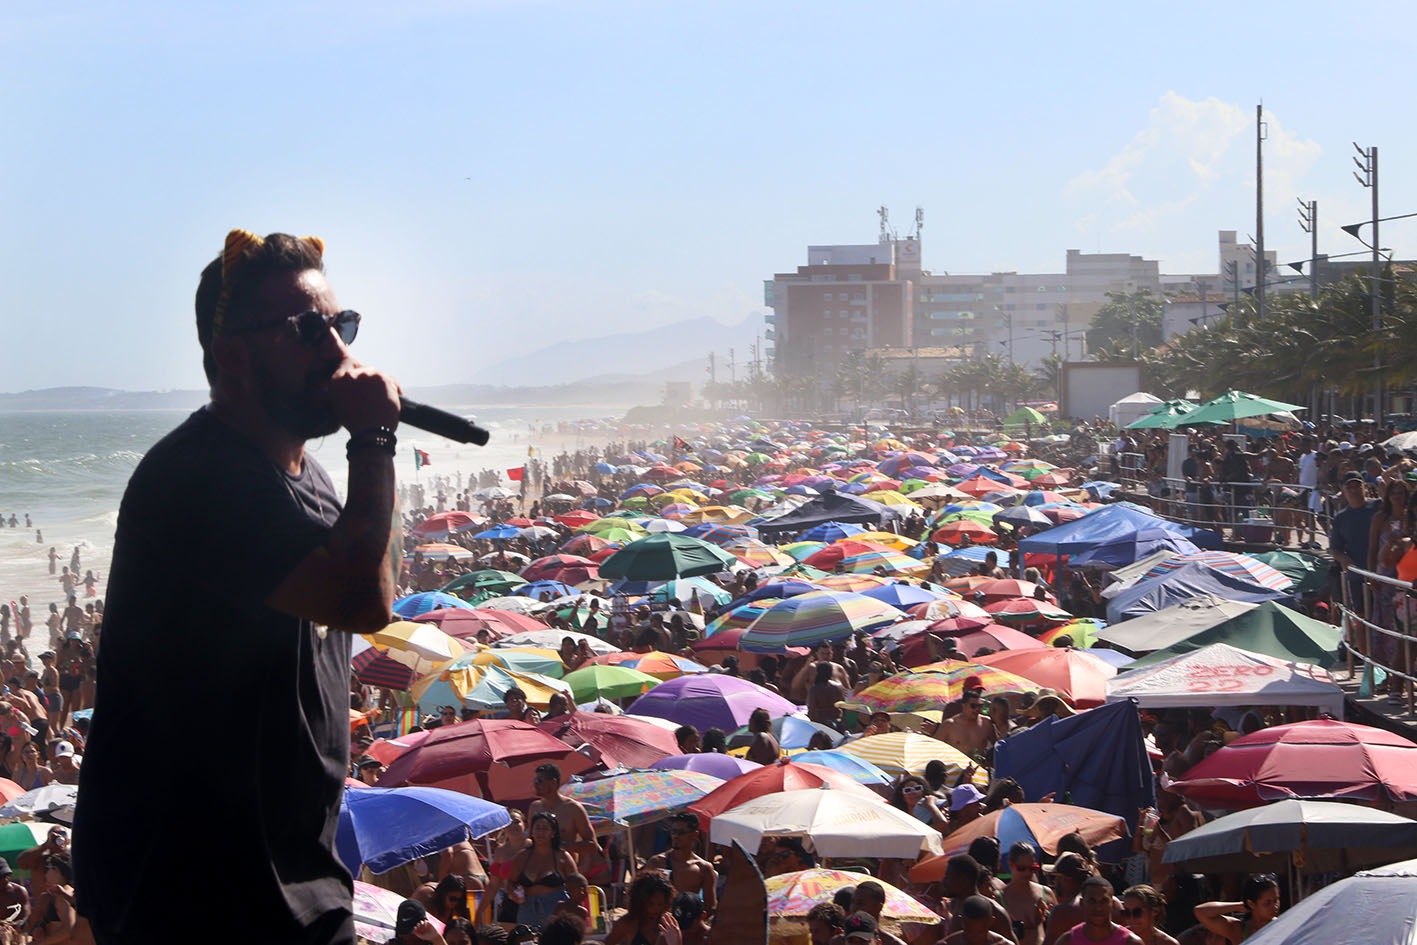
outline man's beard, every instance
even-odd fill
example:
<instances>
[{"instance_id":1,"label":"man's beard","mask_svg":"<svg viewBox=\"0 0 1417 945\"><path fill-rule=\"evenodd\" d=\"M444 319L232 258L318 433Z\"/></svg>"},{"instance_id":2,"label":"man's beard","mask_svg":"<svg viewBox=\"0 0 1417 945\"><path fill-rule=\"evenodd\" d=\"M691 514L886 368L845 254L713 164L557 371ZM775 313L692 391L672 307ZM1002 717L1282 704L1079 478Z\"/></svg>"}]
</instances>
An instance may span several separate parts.
<instances>
[{"instance_id":1,"label":"man's beard","mask_svg":"<svg viewBox=\"0 0 1417 945\"><path fill-rule=\"evenodd\" d=\"M258 401L272 422L287 432L303 440L319 438L337 432L341 425L335 415L324 385L337 368L337 364L311 373L299 387L292 387L279 380L257 361Z\"/></svg>"}]
</instances>

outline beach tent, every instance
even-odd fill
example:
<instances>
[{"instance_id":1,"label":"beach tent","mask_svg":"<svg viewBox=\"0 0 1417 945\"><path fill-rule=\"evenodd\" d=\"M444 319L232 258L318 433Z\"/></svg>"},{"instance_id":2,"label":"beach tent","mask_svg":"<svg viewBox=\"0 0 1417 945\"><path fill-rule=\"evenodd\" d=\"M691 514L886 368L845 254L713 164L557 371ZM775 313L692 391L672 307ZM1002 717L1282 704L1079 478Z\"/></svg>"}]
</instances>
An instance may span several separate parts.
<instances>
[{"instance_id":1,"label":"beach tent","mask_svg":"<svg viewBox=\"0 0 1417 945\"><path fill-rule=\"evenodd\" d=\"M1108 680L1106 700L1109 704L1135 698L1141 708L1289 705L1318 707L1337 719L1343 719L1344 695L1329 673L1321 668L1282 660L1219 643L1153 665L1130 670Z\"/></svg>"},{"instance_id":2,"label":"beach tent","mask_svg":"<svg viewBox=\"0 0 1417 945\"><path fill-rule=\"evenodd\" d=\"M834 491L820 495L779 517L764 521L752 521L765 541L772 541L780 534L800 532L831 522L860 524L878 527L899 517L898 513L886 505L844 492Z\"/></svg>"},{"instance_id":3,"label":"beach tent","mask_svg":"<svg viewBox=\"0 0 1417 945\"><path fill-rule=\"evenodd\" d=\"M1129 702L1116 702L1065 719L1050 715L1038 723L1005 738L996 747L995 778L1014 777L1030 799L1053 793L1074 805L1122 816L1134 830L1138 810L1154 804L1154 783L1137 708Z\"/></svg>"},{"instance_id":4,"label":"beach tent","mask_svg":"<svg viewBox=\"0 0 1417 945\"><path fill-rule=\"evenodd\" d=\"M1174 426L1177 418L1188 414L1196 409L1196 404L1181 399L1167 401L1152 408L1150 412L1127 425L1127 429L1164 429Z\"/></svg>"},{"instance_id":5,"label":"beach tent","mask_svg":"<svg viewBox=\"0 0 1417 945\"><path fill-rule=\"evenodd\" d=\"M1119 502L1092 511L1076 520L1027 537L1018 543L1024 552L1054 555L1073 555L1092 550L1100 546L1136 538L1140 532L1157 531L1188 540L1199 547L1218 549L1222 547L1222 538L1217 533L1178 524L1155 515L1147 509L1129 502Z\"/></svg>"},{"instance_id":6,"label":"beach tent","mask_svg":"<svg viewBox=\"0 0 1417 945\"><path fill-rule=\"evenodd\" d=\"M1150 413L1164 402L1160 398L1145 392L1138 391L1125 397L1110 405L1108 412L1110 422L1120 429L1126 427L1133 422Z\"/></svg>"},{"instance_id":7,"label":"beach tent","mask_svg":"<svg viewBox=\"0 0 1417 945\"><path fill-rule=\"evenodd\" d=\"M1212 594L1205 594L1185 600L1171 606L1099 629L1094 635L1099 640L1131 653L1145 653L1161 649L1257 608L1259 604L1250 602L1229 600Z\"/></svg>"},{"instance_id":8,"label":"beach tent","mask_svg":"<svg viewBox=\"0 0 1417 945\"><path fill-rule=\"evenodd\" d=\"M1196 562L1191 562L1155 578L1139 582L1116 595L1107 603L1107 621L1116 624L1128 618L1161 610L1188 599L1207 594L1238 601L1259 602L1292 597L1289 592L1272 589L1251 579Z\"/></svg>"},{"instance_id":9,"label":"beach tent","mask_svg":"<svg viewBox=\"0 0 1417 945\"><path fill-rule=\"evenodd\" d=\"M1172 641L1138 660L1131 668L1153 665L1175 656L1194 651L1213 643L1223 643L1279 659L1327 667L1337 660L1341 632L1339 628L1304 615L1273 601L1267 601L1209 627ZM1152 636L1158 640L1168 633L1164 629ZM1125 630L1127 621L1117 626Z\"/></svg>"},{"instance_id":10,"label":"beach tent","mask_svg":"<svg viewBox=\"0 0 1417 945\"><path fill-rule=\"evenodd\" d=\"M1200 551L1199 547L1190 540L1160 529L1143 529L1130 536L1098 546L1071 558L1070 565L1074 567L1089 567L1103 570L1112 569L1114 578L1123 567L1129 569L1143 561L1149 562L1146 567L1177 554L1187 554ZM1107 590L1114 588L1121 589L1120 584L1115 583L1108 586ZM1145 567L1134 576L1145 572Z\"/></svg>"}]
</instances>

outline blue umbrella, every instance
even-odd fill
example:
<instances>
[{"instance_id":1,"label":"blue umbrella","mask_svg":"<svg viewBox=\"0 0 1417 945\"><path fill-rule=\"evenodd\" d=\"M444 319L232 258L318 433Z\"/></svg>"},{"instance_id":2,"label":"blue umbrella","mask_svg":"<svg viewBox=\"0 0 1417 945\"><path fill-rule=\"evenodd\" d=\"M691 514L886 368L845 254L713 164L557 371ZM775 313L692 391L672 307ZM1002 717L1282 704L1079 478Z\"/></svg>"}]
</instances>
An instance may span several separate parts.
<instances>
[{"instance_id":1,"label":"blue umbrella","mask_svg":"<svg viewBox=\"0 0 1417 945\"><path fill-rule=\"evenodd\" d=\"M392 611L399 616L408 619L430 611L447 608L474 609L471 604L455 596L437 591L428 591L407 596L394 602Z\"/></svg>"},{"instance_id":2,"label":"blue umbrella","mask_svg":"<svg viewBox=\"0 0 1417 945\"><path fill-rule=\"evenodd\" d=\"M889 774L875 765L856 756L835 750L826 751L809 751L796 754L791 757L792 762L823 765L853 778L858 782L869 785L893 785L893 779Z\"/></svg>"},{"instance_id":3,"label":"blue umbrella","mask_svg":"<svg viewBox=\"0 0 1417 945\"><path fill-rule=\"evenodd\" d=\"M870 588L861 592L863 596L867 596L899 608L903 611L916 604L932 602L950 595L934 592L915 585L900 583L893 583L883 586Z\"/></svg>"},{"instance_id":4,"label":"blue umbrella","mask_svg":"<svg viewBox=\"0 0 1417 945\"><path fill-rule=\"evenodd\" d=\"M368 865L373 873L383 873L419 857L436 853L470 837L479 838L509 825L510 818L505 806L445 789L429 787L367 788L346 788L339 813L336 841L337 854L353 876L358 876L362 865Z\"/></svg>"},{"instance_id":5,"label":"blue umbrella","mask_svg":"<svg viewBox=\"0 0 1417 945\"><path fill-rule=\"evenodd\" d=\"M805 749L814 735L820 732L825 733L831 740L833 747L839 745L844 738L843 734L825 725L793 716L785 716L772 720L769 728L781 747L788 750ZM746 725L729 734L729 747L733 748L751 744L754 736Z\"/></svg>"},{"instance_id":6,"label":"blue umbrella","mask_svg":"<svg viewBox=\"0 0 1417 945\"><path fill-rule=\"evenodd\" d=\"M811 541L819 541L828 543L867 532L866 528L852 523L828 522L809 529L800 536L800 540Z\"/></svg>"},{"instance_id":7,"label":"blue umbrella","mask_svg":"<svg viewBox=\"0 0 1417 945\"><path fill-rule=\"evenodd\" d=\"M476 539L502 540L520 537L520 529L514 526L502 524L503 525L496 525L472 536Z\"/></svg>"},{"instance_id":8,"label":"blue umbrella","mask_svg":"<svg viewBox=\"0 0 1417 945\"><path fill-rule=\"evenodd\" d=\"M603 474L614 474L618 471L616 467L608 463L602 462L598 462L592 467L593 471Z\"/></svg>"},{"instance_id":9,"label":"blue umbrella","mask_svg":"<svg viewBox=\"0 0 1417 945\"><path fill-rule=\"evenodd\" d=\"M555 598L579 593L575 588L560 582L547 580L542 580L523 585L515 589L512 593L519 596L525 596L539 599L542 593L550 591Z\"/></svg>"}]
</instances>

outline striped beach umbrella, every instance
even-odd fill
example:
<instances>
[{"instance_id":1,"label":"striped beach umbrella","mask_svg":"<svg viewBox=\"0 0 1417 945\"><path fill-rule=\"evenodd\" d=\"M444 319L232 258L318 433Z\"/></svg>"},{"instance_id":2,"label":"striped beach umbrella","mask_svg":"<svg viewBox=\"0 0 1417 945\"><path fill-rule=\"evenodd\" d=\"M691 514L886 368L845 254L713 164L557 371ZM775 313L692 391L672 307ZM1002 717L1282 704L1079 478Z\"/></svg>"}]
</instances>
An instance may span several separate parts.
<instances>
[{"instance_id":1,"label":"striped beach umbrella","mask_svg":"<svg viewBox=\"0 0 1417 945\"><path fill-rule=\"evenodd\" d=\"M604 820L632 826L664 819L703 797L724 783L722 779L696 771L673 769L652 769L639 771L632 771L595 781L572 783L562 789L565 795L587 806L594 820Z\"/></svg>"},{"instance_id":2,"label":"striped beach umbrella","mask_svg":"<svg viewBox=\"0 0 1417 945\"><path fill-rule=\"evenodd\" d=\"M946 660L927 664L887 678L849 697L849 707L867 711L910 712L937 710L962 697L964 680L977 676L987 696L1010 692L1025 692L1039 689L1040 685L1029 678L1007 671L973 662Z\"/></svg>"},{"instance_id":3,"label":"striped beach umbrella","mask_svg":"<svg viewBox=\"0 0 1417 945\"><path fill-rule=\"evenodd\" d=\"M848 743L835 750L858 757L895 776L913 775L918 777L923 776L925 768L931 761L938 760L946 764L946 785L955 786L963 772L974 764L976 768L971 781L982 790L988 787L988 772L955 747L931 737L911 732L892 732L864 737Z\"/></svg>"},{"instance_id":4,"label":"striped beach umbrella","mask_svg":"<svg viewBox=\"0 0 1417 945\"><path fill-rule=\"evenodd\" d=\"M1039 641L1050 646L1061 636L1068 636L1072 641L1072 646L1080 648L1090 648L1097 642L1096 633L1106 626L1106 622L1095 618L1079 618L1049 629L1038 636Z\"/></svg>"},{"instance_id":5,"label":"striped beach umbrella","mask_svg":"<svg viewBox=\"0 0 1417 945\"><path fill-rule=\"evenodd\" d=\"M894 579L869 573L841 573L825 575L814 579L814 583L818 584L825 589L858 593L863 593L868 590L875 589L894 583Z\"/></svg>"},{"instance_id":6,"label":"striped beach umbrella","mask_svg":"<svg viewBox=\"0 0 1417 945\"><path fill-rule=\"evenodd\" d=\"M745 629L784 598L768 597L742 604L723 613L705 626L705 640L717 633L732 629Z\"/></svg>"},{"instance_id":7,"label":"striped beach umbrella","mask_svg":"<svg viewBox=\"0 0 1417 945\"><path fill-rule=\"evenodd\" d=\"M868 631L894 622L900 618L900 612L889 605L858 594L824 590L791 597L776 605L752 624L742 638L740 647L751 652L780 652L788 646L812 646L821 642L842 639L859 630Z\"/></svg>"},{"instance_id":8,"label":"striped beach umbrella","mask_svg":"<svg viewBox=\"0 0 1417 945\"><path fill-rule=\"evenodd\" d=\"M1138 582L1158 577L1191 563L1196 563L1278 591L1288 590L1292 585L1292 580L1271 566L1248 555L1222 551L1202 551L1176 555L1154 565L1139 578Z\"/></svg>"},{"instance_id":9,"label":"striped beach umbrella","mask_svg":"<svg viewBox=\"0 0 1417 945\"><path fill-rule=\"evenodd\" d=\"M765 880L769 916L804 917L820 902L829 902L837 891L849 887L853 888L863 880L860 873L816 868L775 875ZM898 921L931 925L941 921L941 917L909 895L885 882L875 880L885 891L885 902L880 916Z\"/></svg>"},{"instance_id":10,"label":"striped beach umbrella","mask_svg":"<svg viewBox=\"0 0 1417 945\"><path fill-rule=\"evenodd\" d=\"M443 562L450 558L459 562L472 560L475 556L473 552L460 546L448 543L434 542L417 546L410 552L404 556L404 562L410 564L414 562L415 556L419 556L423 559L438 562Z\"/></svg>"},{"instance_id":11,"label":"striped beach umbrella","mask_svg":"<svg viewBox=\"0 0 1417 945\"><path fill-rule=\"evenodd\" d=\"M787 544L777 546L777 550L791 557L796 561L801 561L825 547L825 543L818 541L798 541Z\"/></svg>"},{"instance_id":12,"label":"striped beach umbrella","mask_svg":"<svg viewBox=\"0 0 1417 945\"><path fill-rule=\"evenodd\" d=\"M875 572L877 568L882 568L887 573L913 573L922 569L928 571L931 565L893 550L865 552L844 557L839 564L846 572L863 574Z\"/></svg>"},{"instance_id":13,"label":"striped beach umbrella","mask_svg":"<svg viewBox=\"0 0 1417 945\"><path fill-rule=\"evenodd\" d=\"M721 545L723 549L735 555L743 565L754 569L789 566L797 562L793 558L760 541L752 540L739 540Z\"/></svg>"}]
</instances>

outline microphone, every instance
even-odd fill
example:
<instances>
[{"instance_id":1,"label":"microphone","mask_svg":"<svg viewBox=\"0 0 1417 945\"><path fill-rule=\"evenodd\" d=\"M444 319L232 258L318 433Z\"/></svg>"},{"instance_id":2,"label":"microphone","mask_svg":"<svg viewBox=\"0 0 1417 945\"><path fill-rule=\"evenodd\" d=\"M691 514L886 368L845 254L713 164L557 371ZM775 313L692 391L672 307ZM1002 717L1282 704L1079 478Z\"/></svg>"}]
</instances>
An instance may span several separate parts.
<instances>
[{"instance_id":1,"label":"microphone","mask_svg":"<svg viewBox=\"0 0 1417 945\"><path fill-rule=\"evenodd\" d=\"M400 412L400 422L454 441L482 446L488 442L490 435L487 430L464 418L443 410L401 397Z\"/></svg>"}]
</instances>

